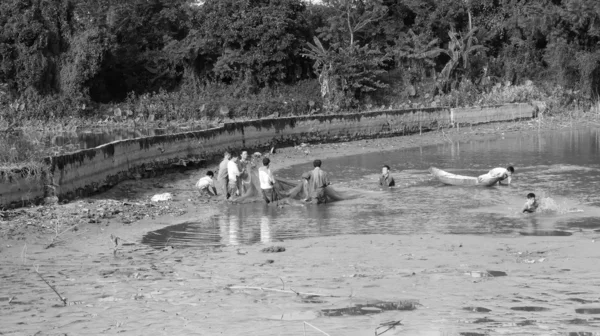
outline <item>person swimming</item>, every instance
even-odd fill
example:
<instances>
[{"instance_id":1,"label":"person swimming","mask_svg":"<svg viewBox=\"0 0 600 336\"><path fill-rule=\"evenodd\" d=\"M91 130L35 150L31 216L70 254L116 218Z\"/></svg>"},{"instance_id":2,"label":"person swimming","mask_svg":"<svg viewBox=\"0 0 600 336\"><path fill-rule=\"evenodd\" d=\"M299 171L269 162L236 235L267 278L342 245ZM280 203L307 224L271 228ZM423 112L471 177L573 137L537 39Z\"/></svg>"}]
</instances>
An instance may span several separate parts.
<instances>
[{"instance_id":1,"label":"person swimming","mask_svg":"<svg viewBox=\"0 0 600 336\"><path fill-rule=\"evenodd\" d=\"M530 193L528 194L527 195L527 200L522 211L524 213L534 213L537 209L539 205L536 199L536 195L534 193Z\"/></svg>"}]
</instances>

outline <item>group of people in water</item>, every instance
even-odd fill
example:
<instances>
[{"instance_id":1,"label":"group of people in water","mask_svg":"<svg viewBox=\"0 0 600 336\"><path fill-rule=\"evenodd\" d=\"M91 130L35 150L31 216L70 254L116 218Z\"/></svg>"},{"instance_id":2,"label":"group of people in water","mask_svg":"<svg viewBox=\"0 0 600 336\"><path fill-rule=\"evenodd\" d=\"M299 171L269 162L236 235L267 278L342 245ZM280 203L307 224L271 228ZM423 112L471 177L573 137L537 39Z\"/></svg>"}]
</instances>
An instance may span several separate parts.
<instances>
[{"instance_id":1,"label":"group of people in water","mask_svg":"<svg viewBox=\"0 0 600 336\"><path fill-rule=\"evenodd\" d=\"M331 201L353 198L349 195L342 195L331 188L328 173L321 169L322 160L313 160L313 170L302 174L301 182L294 182L274 177L270 168L271 160L260 153L256 153L249 157L248 151L242 151L239 157L228 152L225 152L216 177L213 171L209 171L195 184L201 194L209 196L218 196L216 184L221 188L220 193L224 199L236 202L242 202L261 199L268 204L281 201L285 199L293 199L318 204L322 204ZM479 176L480 181L487 178L497 178L500 185L504 180L509 185L514 171L514 167L510 166L504 168L494 168L486 174ZM387 165L383 165L381 174L379 178L379 187L384 188L396 187L396 183L390 172L391 168ZM529 192L522 213L532 213L537 210L538 204L535 194Z\"/></svg>"},{"instance_id":2,"label":"group of people in water","mask_svg":"<svg viewBox=\"0 0 600 336\"><path fill-rule=\"evenodd\" d=\"M479 180L484 180L488 178L497 178L499 179L498 183L501 184L505 180L507 181L507 185L511 183L511 177L515 171L513 166L509 166L506 168L495 168L491 170L487 173L478 177ZM533 213L539 208L539 204L534 193L528 193L526 197L526 202L522 210L522 213Z\"/></svg>"}]
</instances>

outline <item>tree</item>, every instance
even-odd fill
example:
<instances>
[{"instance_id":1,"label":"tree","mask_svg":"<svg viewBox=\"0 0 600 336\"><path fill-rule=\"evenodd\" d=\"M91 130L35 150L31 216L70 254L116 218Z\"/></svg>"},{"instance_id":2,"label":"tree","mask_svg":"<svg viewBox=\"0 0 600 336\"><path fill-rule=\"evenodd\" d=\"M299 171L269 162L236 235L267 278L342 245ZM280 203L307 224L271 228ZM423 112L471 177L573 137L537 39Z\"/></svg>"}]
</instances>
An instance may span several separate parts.
<instances>
[{"instance_id":1,"label":"tree","mask_svg":"<svg viewBox=\"0 0 600 336\"><path fill-rule=\"evenodd\" d=\"M405 84L411 84L415 81L420 81L426 77L426 70L435 68L435 59L441 54L447 52L439 46L439 39L430 37L425 34L418 35L411 29L406 33L400 34L393 49L393 52L399 64L405 68L408 76L405 76Z\"/></svg>"},{"instance_id":2,"label":"tree","mask_svg":"<svg viewBox=\"0 0 600 336\"><path fill-rule=\"evenodd\" d=\"M450 58L440 73L442 83L442 87L447 88L451 87L453 83L459 83L462 79L458 73L463 72L467 70L469 66L469 57L474 54L480 51L485 51L486 49L483 45L473 44L473 36L477 30L477 27L464 34L460 34L453 30L448 32L450 39L447 50L445 52Z\"/></svg>"},{"instance_id":3,"label":"tree","mask_svg":"<svg viewBox=\"0 0 600 336\"><path fill-rule=\"evenodd\" d=\"M172 45L171 49L182 55L186 55L186 63L211 80L216 80L228 83L245 83L249 91L277 83L291 83L309 74L303 73L303 65L304 61L299 55L306 40L308 29L303 14L306 7L300 0L255 0L251 1L223 0L209 0L194 10L190 28L190 33L182 43Z\"/></svg>"},{"instance_id":4,"label":"tree","mask_svg":"<svg viewBox=\"0 0 600 336\"><path fill-rule=\"evenodd\" d=\"M308 43L303 55L314 61L314 68L318 75L321 85L321 90L325 103L325 107L330 110L335 110L357 106L357 103L369 93L387 86L376 77L384 72L383 67L389 56L370 44L361 40L361 34L386 13L387 8L382 6L376 1L369 2L357 0L329 0L324 3L332 9L332 16L328 19L329 26L319 29L319 37L314 37L314 44ZM328 42L328 49L324 47L322 41Z\"/></svg>"}]
</instances>

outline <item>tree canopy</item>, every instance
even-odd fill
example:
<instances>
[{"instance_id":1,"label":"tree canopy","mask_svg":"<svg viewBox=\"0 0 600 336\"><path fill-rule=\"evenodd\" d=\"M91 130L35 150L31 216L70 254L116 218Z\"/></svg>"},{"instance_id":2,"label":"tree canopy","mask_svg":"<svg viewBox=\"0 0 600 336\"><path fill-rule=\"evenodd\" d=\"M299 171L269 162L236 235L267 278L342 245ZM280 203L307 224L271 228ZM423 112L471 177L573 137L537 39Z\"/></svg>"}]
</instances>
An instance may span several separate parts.
<instances>
[{"instance_id":1,"label":"tree canopy","mask_svg":"<svg viewBox=\"0 0 600 336\"><path fill-rule=\"evenodd\" d=\"M178 0L5 0L0 3L0 89L7 91L12 98L29 97L67 96L80 101L117 102L124 100L130 93L141 94L160 90L173 91L189 86L198 87L214 84L236 87L239 95L255 93L266 87L289 86L308 79L320 82L323 98L336 108L354 106L387 86L381 79L384 74L393 71L401 73L406 86L428 80L437 81L439 90L446 91L465 81L483 83L482 78L517 83L528 79L542 81L577 90L590 97L597 97L600 90L600 0L324 0L318 4L297 0L210 0L200 1Z\"/></svg>"}]
</instances>

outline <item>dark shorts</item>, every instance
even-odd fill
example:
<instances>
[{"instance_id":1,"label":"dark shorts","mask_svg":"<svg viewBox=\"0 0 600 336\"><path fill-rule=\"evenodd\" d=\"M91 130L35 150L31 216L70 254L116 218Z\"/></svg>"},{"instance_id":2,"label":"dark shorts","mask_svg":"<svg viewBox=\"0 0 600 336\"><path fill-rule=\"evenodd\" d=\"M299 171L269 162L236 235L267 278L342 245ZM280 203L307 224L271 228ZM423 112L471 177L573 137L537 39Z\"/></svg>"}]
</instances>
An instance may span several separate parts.
<instances>
[{"instance_id":1,"label":"dark shorts","mask_svg":"<svg viewBox=\"0 0 600 336\"><path fill-rule=\"evenodd\" d=\"M315 197L317 204L322 204L327 203L327 198L325 190L325 187L321 187L323 188L318 188L315 194Z\"/></svg>"},{"instance_id":2,"label":"dark shorts","mask_svg":"<svg viewBox=\"0 0 600 336\"><path fill-rule=\"evenodd\" d=\"M268 204L272 202L274 202L278 200L278 197L276 192L274 188L270 188L272 189L261 189L262 191L263 197L266 203Z\"/></svg>"}]
</instances>

